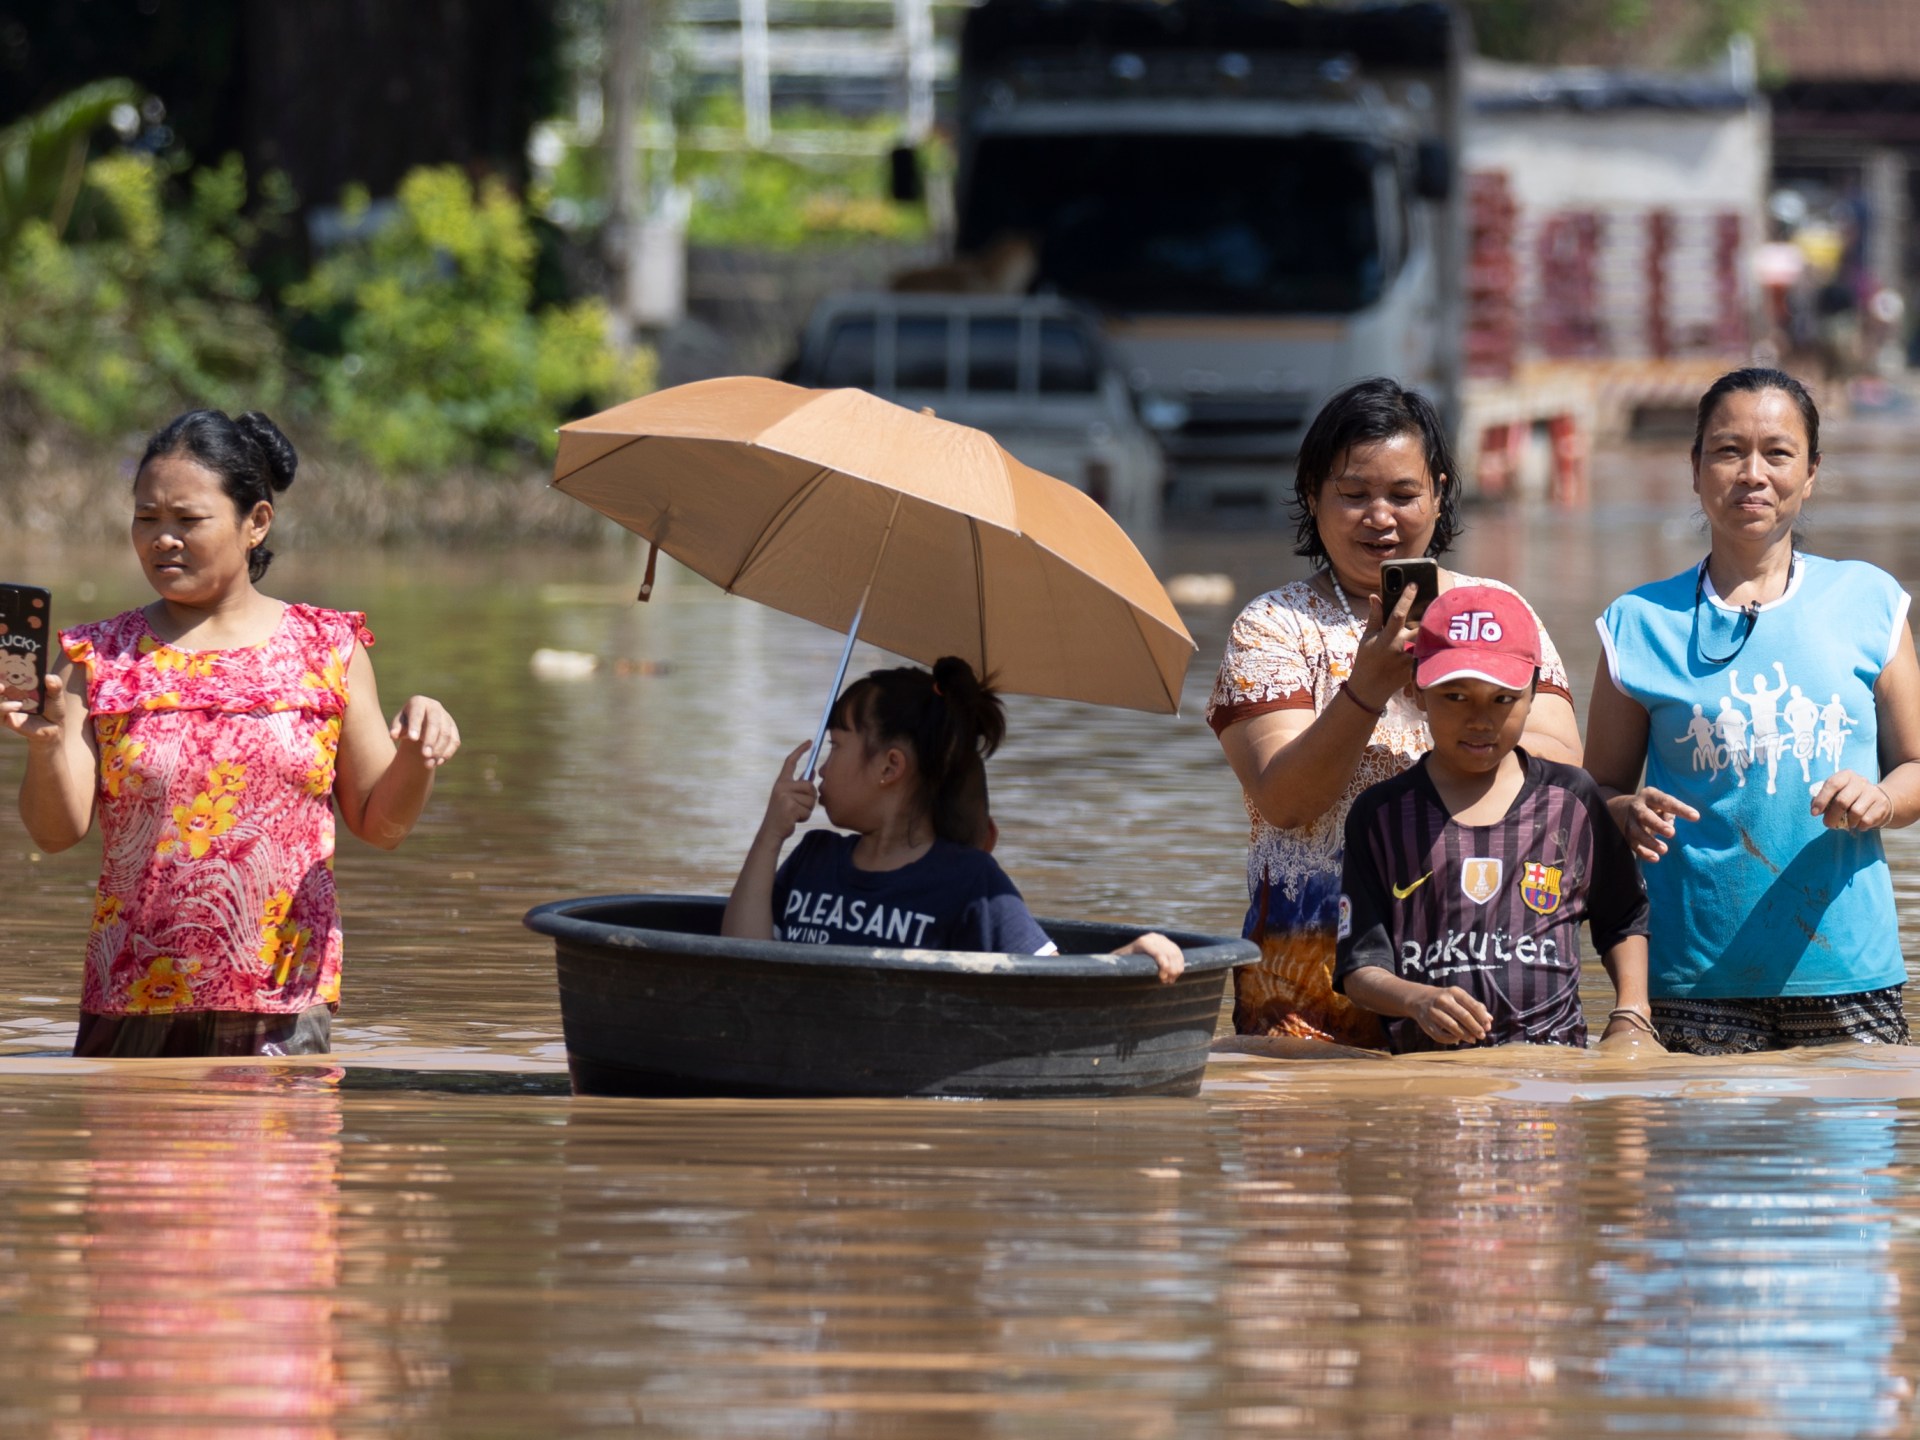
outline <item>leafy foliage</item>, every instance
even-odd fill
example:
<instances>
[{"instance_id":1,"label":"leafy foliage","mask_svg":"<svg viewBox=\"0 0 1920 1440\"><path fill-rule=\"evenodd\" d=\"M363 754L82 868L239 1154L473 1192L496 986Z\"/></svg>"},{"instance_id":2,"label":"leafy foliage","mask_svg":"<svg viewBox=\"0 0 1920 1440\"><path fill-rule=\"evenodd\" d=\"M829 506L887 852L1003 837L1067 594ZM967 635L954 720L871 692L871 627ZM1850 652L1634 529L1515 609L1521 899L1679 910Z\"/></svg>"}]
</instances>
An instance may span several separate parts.
<instances>
[{"instance_id":1,"label":"leafy foliage","mask_svg":"<svg viewBox=\"0 0 1920 1440\"><path fill-rule=\"evenodd\" d=\"M1619 0L1463 0L1480 53L1496 59L1534 63L1581 63L1651 67L1706 62L1721 52L1732 35L1744 33L1763 40L1769 18L1792 10L1792 0Z\"/></svg>"},{"instance_id":2,"label":"leafy foliage","mask_svg":"<svg viewBox=\"0 0 1920 1440\"><path fill-rule=\"evenodd\" d=\"M269 177L251 214L244 168L237 156L182 176L183 162L123 151L87 163L73 200L68 234L62 237L59 215L25 217L0 252L0 390L88 435L109 436L149 428L173 409L197 405L273 407L286 392L285 348L261 300L248 260L264 229L279 224L293 203L285 185Z\"/></svg>"},{"instance_id":3,"label":"leafy foliage","mask_svg":"<svg viewBox=\"0 0 1920 1440\"><path fill-rule=\"evenodd\" d=\"M536 247L523 206L505 185L489 179L475 188L456 166L417 169L404 179L395 202L381 214L361 191L346 196L345 214L360 236L328 257L286 297L292 307L338 332L338 353L316 358L318 404L334 437L384 467L428 469L497 461L520 452L551 453L556 421L641 392L651 385L651 357L641 352L624 359L611 347L608 311L597 299L530 311Z\"/></svg>"},{"instance_id":4,"label":"leafy foliage","mask_svg":"<svg viewBox=\"0 0 1920 1440\"><path fill-rule=\"evenodd\" d=\"M876 240L913 240L926 236L929 221L924 206L895 204L886 192L885 153L896 123L885 117L863 123L830 114L786 107L777 113L778 128L844 136L854 153L801 156L743 148L720 151L680 150L676 162L676 179L693 193L688 240L697 244L785 249ZM737 96L709 98L691 119L696 126L737 133L744 125Z\"/></svg>"},{"instance_id":5,"label":"leafy foliage","mask_svg":"<svg viewBox=\"0 0 1920 1440\"><path fill-rule=\"evenodd\" d=\"M185 157L124 148L87 161L87 146L115 107L140 98L124 81L91 86L0 134L0 410L22 436L48 426L99 440L141 433L180 410L197 406L306 411L337 439L386 468L438 470L549 452L558 421L649 388L652 357L615 351L607 310L597 300L538 308L533 288L538 247L523 204L501 182L473 185L455 168L417 170L405 178L397 199L374 207L364 193L348 196L349 240L282 296L306 354L293 350L254 267L264 238L283 227L295 204L284 178L267 174L252 186L238 157L195 169Z\"/></svg>"},{"instance_id":6,"label":"leafy foliage","mask_svg":"<svg viewBox=\"0 0 1920 1440\"><path fill-rule=\"evenodd\" d=\"M42 110L0 131L0 252L5 250L29 220L44 220L56 237L64 230L82 186L90 138L120 107L137 105L142 97L138 87L126 79L107 79L82 87Z\"/></svg>"}]
</instances>

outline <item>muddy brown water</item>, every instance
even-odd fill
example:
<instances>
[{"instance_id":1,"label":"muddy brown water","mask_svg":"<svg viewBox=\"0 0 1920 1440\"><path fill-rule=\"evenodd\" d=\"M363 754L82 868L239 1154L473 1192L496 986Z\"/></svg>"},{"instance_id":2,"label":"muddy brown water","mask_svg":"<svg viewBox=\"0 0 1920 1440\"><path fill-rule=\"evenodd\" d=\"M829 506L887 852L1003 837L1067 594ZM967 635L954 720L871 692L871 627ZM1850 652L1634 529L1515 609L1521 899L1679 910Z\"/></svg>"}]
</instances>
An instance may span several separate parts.
<instances>
[{"instance_id":1,"label":"muddy brown water","mask_svg":"<svg viewBox=\"0 0 1920 1440\"><path fill-rule=\"evenodd\" d=\"M30 1435L1227 1435L1852 1435L1905 1433L1920 1353L1920 1053L1852 1048L1717 1064L1518 1051L1405 1062L1218 1061L1197 1100L1089 1104L611 1102L568 1097L549 948L518 924L529 905L573 894L724 890L756 822L774 766L814 725L836 639L673 574L648 608L631 604L639 557L616 546L587 553L282 554L274 593L370 611L386 707L417 689L447 701L467 737L418 832L392 856L340 841L348 962L336 1057L326 1064L84 1063L67 1058L97 847L38 856L7 806L0 843L0 1433ZM1244 904L1244 825L1236 789L1200 714L1233 607L1187 612L1199 643L1180 720L1019 699L992 780L1004 862L1038 912L1235 933ZM1457 564L1516 582L1540 608L1584 695L1599 653L1591 618L1619 589L1681 568L1701 551L1679 446L1604 454L1588 510L1474 512ZM1809 547L1874 560L1920 589L1909 429L1856 420L1828 461ZM108 613L146 598L131 556L0 541L0 576L50 585L66 622ZM1165 539L1158 568L1231 574L1239 600L1301 572L1285 534L1224 531ZM1920 934L1920 842L1910 831L1889 838L1907 943ZM533 679L527 657L541 645L602 655L602 672L574 683ZM0 793L18 784L20 747L0 744Z\"/></svg>"}]
</instances>

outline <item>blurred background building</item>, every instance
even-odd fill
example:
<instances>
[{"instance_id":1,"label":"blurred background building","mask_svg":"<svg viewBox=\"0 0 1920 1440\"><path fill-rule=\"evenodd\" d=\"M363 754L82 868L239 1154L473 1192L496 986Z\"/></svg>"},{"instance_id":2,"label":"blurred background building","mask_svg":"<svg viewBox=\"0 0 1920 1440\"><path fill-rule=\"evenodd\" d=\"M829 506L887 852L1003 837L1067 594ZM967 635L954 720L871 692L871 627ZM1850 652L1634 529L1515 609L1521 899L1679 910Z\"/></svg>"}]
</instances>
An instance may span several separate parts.
<instances>
[{"instance_id":1,"label":"blurred background building","mask_svg":"<svg viewBox=\"0 0 1920 1440\"><path fill-rule=\"evenodd\" d=\"M514 437L634 385L792 366L819 303L892 290L1027 293L1084 307L1153 437L1175 490L1222 457L1272 477L1320 391L1359 369L1394 369L1441 393L1487 493L1536 489L1577 497L1584 449L1598 433L1664 424L1706 373L1750 356L1776 359L1818 379L1834 404L1901 405L1914 339L1916 155L1920 153L1920 9L1883 0L1466 0L1385 6L1432 40L1424 57L1339 28L1341 7L1221 0L1150 6L1061 0L422 0L404 5L265 6L232 0L0 0L0 283L0 430L14 445L110 443L163 387L183 401L283 393L343 450L378 464L519 465L545 442ZM1252 214L1141 248L1209 271L1212 299L1140 270L1122 300L1111 279L1068 267L1068 217L1039 190L1012 206L1017 170L981 171L984 138L1029 100L1111 116L1124 98L1144 154L1165 141L1139 97L1185 87L1186 98L1277 136L1311 104L1377 108L1376 194L1336 223L1362 226L1356 262L1392 277L1428 264L1406 313L1277 299L1227 283L1259 243L1280 277L1291 240ZM1221 172L1222 197L1288 184L1273 145ZM380 416L403 386L438 438L417 444ZM1186 487L1190 499L1260 501L1237 482ZM507 402L517 366L547 377L539 394ZM476 333L504 337L481 366L458 345ZM1162 344L1185 304L1186 351ZM422 316L464 316L435 342ZM120 276L118 292L81 283L94 273ZM1309 333L1346 337L1310 354ZM944 382L962 403L964 365ZM155 313L186 317L161 336Z\"/></svg>"}]
</instances>

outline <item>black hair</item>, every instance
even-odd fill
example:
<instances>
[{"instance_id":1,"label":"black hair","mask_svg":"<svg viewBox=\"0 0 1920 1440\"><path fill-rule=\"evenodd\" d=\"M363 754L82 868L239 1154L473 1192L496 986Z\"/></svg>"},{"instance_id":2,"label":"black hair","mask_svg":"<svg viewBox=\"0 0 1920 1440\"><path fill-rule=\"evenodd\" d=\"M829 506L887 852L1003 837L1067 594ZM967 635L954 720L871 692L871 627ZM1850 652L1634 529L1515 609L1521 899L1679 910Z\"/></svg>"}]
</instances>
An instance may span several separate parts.
<instances>
[{"instance_id":1,"label":"black hair","mask_svg":"<svg viewBox=\"0 0 1920 1440\"><path fill-rule=\"evenodd\" d=\"M1381 442L1406 434L1415 436L1422 447L1428 472L1437 492L1438 514L1426 555L1436 557L1446 553L1460 530L1458 499L1462 480L1437 409L1425 396L1386 377L1372 377L1352 384L1325 402L1307 430L1297 457L1294 515L1297 524L1295 554L1325 564L1329 560L1317 529L1314 508L1318 495L1346 453L1356 446Z\"/></svg>"},{"instance_id":2,"label":"black hair","mask_svg":"<svg viewBox=\"0 0 1920 1440\"><path fill-rule=\"evenodd\" d=\"M1798 406L1806 435L1810 462L1819 460L1819 413L1813 398L1800 380L1777 368L1755 366L1731 371L1719 377L1702 396L1697 408L1695 433L1691 453L1696 462L1702 455L1705 429L1714 412L1724 398L1733 393L1757 393L1776 389L1786 394Z\"/></svg>"},{"instance_id":3,"label":"black hair","mask_svg":"<svg viewBox=\"0 0 1920 1440\"><path fill-rule=\"evenodd\" d=\"M135 475L155 458L183 454L218 475L240 518L245 519L261 501L269 501L292 484L299 461L293 445L273 421L261 412L247 412L233 419L220 410L202 409L180 414L150 438ZM248 551L249 578L256 583L265 576L274 554L262 543Z\"/></svg>"},{"instance_id":4,"label":"black hair","mask_svg":"<svg viewBox=\"0 0 1920 1440\"><path fill-rule=\"evenodd\" d=\"M965 659L950 656L940 659L930 671L910 666L876 670L848 686L834 705L832 725L860 734L870 751L895 743L909 751L920 780L920 799L939 838L973 845L980 830L981 778L972 771L1001 744L1005 731L1004 705L988 683L981 681Z\"/></svg>"}]
</instances>

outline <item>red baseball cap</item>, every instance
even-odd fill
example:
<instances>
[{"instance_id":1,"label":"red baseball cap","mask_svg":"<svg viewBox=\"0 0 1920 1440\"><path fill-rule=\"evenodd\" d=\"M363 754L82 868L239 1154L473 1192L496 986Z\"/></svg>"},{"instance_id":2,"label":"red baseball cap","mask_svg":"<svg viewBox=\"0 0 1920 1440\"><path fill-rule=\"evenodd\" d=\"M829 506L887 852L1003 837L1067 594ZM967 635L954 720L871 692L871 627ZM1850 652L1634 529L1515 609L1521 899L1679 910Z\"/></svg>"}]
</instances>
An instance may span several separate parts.
<instances>
[{"instance_id":1,"label":"red baseball cap","mask_svg":"<svg viewBox=\"0 0 1920 1440\"><path fill-rule=\"evenodd\" d=\"M1449 589L1429 604L1411 648L1417 663L1415 685L1422 690L1452 678L1469 677L1485 680L1508 689L1527 690L1541 662L1538 624L1525 602L1515 593L1490 586L1465 586Z\"/></svg>"}]
</instances>

